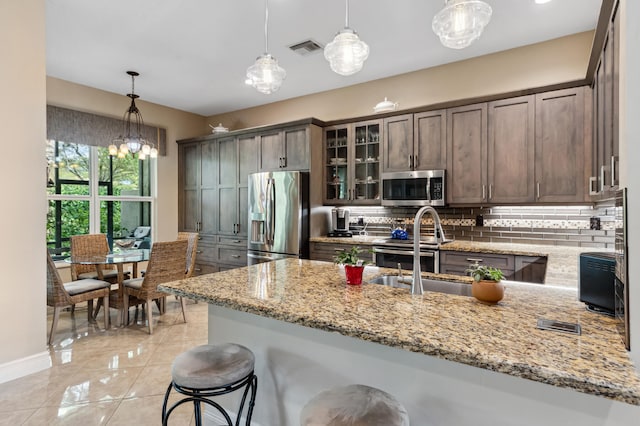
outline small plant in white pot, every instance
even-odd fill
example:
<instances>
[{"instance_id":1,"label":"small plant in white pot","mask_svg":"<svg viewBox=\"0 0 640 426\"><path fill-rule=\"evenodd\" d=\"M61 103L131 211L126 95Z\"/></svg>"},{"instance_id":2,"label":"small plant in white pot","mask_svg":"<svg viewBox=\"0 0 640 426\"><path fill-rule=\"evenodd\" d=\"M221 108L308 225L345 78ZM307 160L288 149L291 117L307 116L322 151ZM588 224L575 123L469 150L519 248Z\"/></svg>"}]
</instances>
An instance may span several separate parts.
<instances>
[{"instance_id":1,"label":"small plant in white pot","mask_svg":"<svg viewBox=\"0 0 640 426\"><path fill-rule=\"evenodd\" d=\"M365 265L369 262L360 258L360 254L364 251L358 246L353 246L349 249L345 249L337 253L334 259L334 263L344 265L347 284L354 285L360 285L362 282L362 275Z\"/></svg>"},{"instance_id":2,"label":"small plant in white pot","mask_svg":"<svg viewBox=\"0 0 640 426\"><path fill-rule=\"evenodd\" d=\"M472 286L472 295L477 299L486 303L494 304L501 300L504 296L504 286L501 281L504 279L504 274L499 268L483 265L476 263L467 269L467 271L473 279Z\"/></svg>"}]
</instances>

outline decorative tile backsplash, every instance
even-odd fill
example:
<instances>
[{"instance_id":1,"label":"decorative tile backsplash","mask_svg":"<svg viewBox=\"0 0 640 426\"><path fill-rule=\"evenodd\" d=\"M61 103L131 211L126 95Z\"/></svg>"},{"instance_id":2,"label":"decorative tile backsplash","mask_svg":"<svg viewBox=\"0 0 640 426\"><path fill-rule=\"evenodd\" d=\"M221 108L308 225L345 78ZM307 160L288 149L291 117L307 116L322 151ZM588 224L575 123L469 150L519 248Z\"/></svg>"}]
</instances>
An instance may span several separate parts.
<instances>
[{"instance_id":1,"label":"decorative tile backsplash","mask_svg":"<svg viewBox=\"0 0 640 426\"><path fill-rule=\"evenodd\" d=\"M477 208L437 208L445 234L449 238L461 240L508 243L539 244L601 248L613 248L615 226L612 205L603 204L596 206L508 206ZM404 208L364 207L349 206L351 227L354 233L365 232L371 235L388 236L396 226L405 226L411 234L416 209ZM422 225L426 227L433 226L433 221L429 215L424 215ZM357 226L358 218L364 218L365 227Z\"/></svg>"}]
</instances>

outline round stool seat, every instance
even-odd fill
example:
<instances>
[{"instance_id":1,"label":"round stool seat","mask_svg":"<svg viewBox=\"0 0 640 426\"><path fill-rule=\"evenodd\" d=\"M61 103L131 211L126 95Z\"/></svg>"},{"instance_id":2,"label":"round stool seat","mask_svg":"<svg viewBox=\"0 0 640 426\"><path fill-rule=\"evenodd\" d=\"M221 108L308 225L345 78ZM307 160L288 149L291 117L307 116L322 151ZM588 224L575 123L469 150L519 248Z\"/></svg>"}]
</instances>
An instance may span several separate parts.
<instances>
[{"instance_id":1,"label":"round stool seat","mask_svg":"<svg viewBox=\"0 0 640 426\"><path fill-rule=\"evenodd\" d=\"M301 414L301 426L409 426L409 417L405 407L391 395L381 390L367 386L358 384L335 388L321 392L311 399L303 408Z\"/></svg>"},{"instance_id":2,"label":"round stool seat","mask_svg":"<svg viewBox=\"0 0 640 426\"><path fill-rule=\"evenodd\" d=\"M182 353L176 357L172 365L172 378L174 383L179 386L194 389L211 389L232 384L244 378L253 372L255 360L254 354L244 346L232 343L226 343L217 345L203 345L195 347Z\"/></svg>"}]
</instances>

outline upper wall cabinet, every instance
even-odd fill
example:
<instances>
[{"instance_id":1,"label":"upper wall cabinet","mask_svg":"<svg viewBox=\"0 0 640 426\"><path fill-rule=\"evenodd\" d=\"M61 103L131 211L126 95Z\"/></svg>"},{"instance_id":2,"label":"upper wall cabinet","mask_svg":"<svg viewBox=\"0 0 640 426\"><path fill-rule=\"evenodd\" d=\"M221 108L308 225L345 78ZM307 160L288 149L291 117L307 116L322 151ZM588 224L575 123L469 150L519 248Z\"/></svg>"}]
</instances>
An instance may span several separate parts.
<instances>
[{"instance_id":1,"label":"upper wall cabinet","mask_svg":"<svg viewBox=\"0 0 640 426\"><path fill-rule=\"evenodd\" d=\"M595 77L593 85L593 132L593 151L589 192L593 200L609 197L613 191L617 190L619 185L619 66L620 36L619 7L616 7L606 35L599 62L596 68Z\"/></svg>"},{"instance_id":2,"label":"upper wall cabinet","mask_svg":"<svg viewBox=\"0 0 640 426\"><path fill-rule=\"evenodd\" d=\"M420 113L400 115L400 116L385 118L383 124L384 128L383 147L383 172L388 172L418 170L437 170L446 168L446 110L437 110Z\"/></svg>"},{"instance_id":3,"label":"upper wall cabinet","mask_svg":"<svg viewBox=\"0 0 640 426\"><path fill-rule=\"evenodd\" d=\"M258 136L260 151L260 171L295 170L309 170L309 135L308 126L301 126L299 127L289 128L262 133Z\"/></svg>"},{"instance_id":4,"label":"upper wall cabinet","mask_svg":"<svg viewBox=\"0 0 640 426\"><path fill-rule=\"evenodd\" d=\"M536 200L540 202L587 202L587 183L589 179L590 149L591 134L591 121L585 119L585 98L592 99L584 93L589 88L579 87L568 89L536 94L535 162Z\"/></svg>"},{"instance_id":5,"label":"upper wall cabinet","mask_svg":"<svg viewBox=\"0 0 640 426\"><path fill-rule=\"evenodd\" d=\"M372 120L328 127L324 131L324 144L325 148L324 163L324 172L325 190L323 200L325 204L379 204L380 178L380 153L382 120Z\"/></svg>"}]
</instances>

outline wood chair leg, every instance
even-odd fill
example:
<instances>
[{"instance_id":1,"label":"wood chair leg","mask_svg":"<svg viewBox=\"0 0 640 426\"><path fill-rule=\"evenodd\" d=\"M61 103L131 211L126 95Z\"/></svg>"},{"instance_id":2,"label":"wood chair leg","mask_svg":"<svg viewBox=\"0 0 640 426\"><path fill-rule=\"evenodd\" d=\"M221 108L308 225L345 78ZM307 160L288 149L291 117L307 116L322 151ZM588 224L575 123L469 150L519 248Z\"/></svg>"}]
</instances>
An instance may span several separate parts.
<instances>
[{"instance_id":1,"label":"wood chair leg","mask_svg":"<svg viewBox=\"0 0 640 426\"><path fill-rule=\"evenodd\" d=\"M128 326L128 315L129 303L129 296L125 289L123 296L123 303L124 307L120 315L121 324L125 325L123 326Z\"/></svg>"},{"instance_id":2,"label":"wood chair leg","mask_svg":"<svg viewBox=\"0 0 640 426\"><path fill-rule=\"evenodd\" d=\"M147 299L146 303L147 317L149 330L149 334L153 334L153 321L152 308L152 304L153 300L151 299Z\"/></svg>"},{"instance_id":3,"label":"wood chair leg","mask_svg":"<svg viewBox=\"0 0 640 426\"><path fill-rule=\"evenodd\" d=\"M91 299L87 301L87 319L89 323L91 323L95 321L95 319L93 316L93 299Z\"/></svg>"},{"instance_id":4,"label":"wood chair leg","mask_svg":"<svg viewBox=\"0 0 640 426\"><path fill-rule=\"evenodd\" d=\"M104 318L105 330L108 330L110 327L110 321L109 298L109 294L108 294L103 298L104 300Z\"/></svg>"},{"instance_id":5,"label":"wood chair leg","mask_svg":"<svg viewBox=\"0 0 640 426\"><path fill-rule=\"evenodd\" d=\"M51 345L53 338L57 325L61 308L59 307L54 307L53 321L52 322L51 329L48 341L48 345Z\"/></svg>"},{"instance_id":6,"label":"wood chair leg","mask_svg":"<svg viewBox=\"0 0 640 426\"><path fill-rule=\"evenodd\" d=\"M102 299L98 299L95 309L93 313L93 317L94 321L96 319L101 307L103 304L103 303Z\"/></svg>"},{"instance_id":7,"label":"wood chair leg","mask_svg":"<svg viewBox=\"0 0 640 426\"><path fill-rule=\"evenodd\" d=\"M187 322L186 319L185 309L186 301L184 297L179 297L182 311L182 314L184 322L185 323Z\"/></svg>"}]
</instances>

